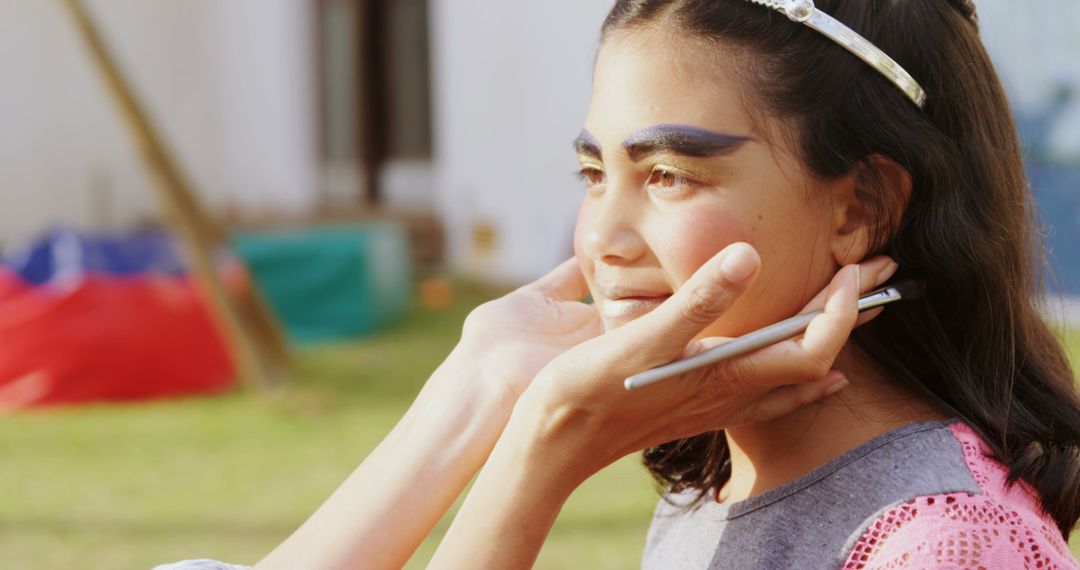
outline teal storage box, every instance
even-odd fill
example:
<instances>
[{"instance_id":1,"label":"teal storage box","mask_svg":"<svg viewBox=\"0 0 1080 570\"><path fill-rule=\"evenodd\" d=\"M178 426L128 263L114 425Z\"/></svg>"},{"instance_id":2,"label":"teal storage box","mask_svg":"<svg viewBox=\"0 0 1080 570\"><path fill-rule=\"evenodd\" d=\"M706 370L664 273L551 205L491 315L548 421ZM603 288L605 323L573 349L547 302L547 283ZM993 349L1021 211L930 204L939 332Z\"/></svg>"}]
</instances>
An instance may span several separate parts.
<instances>
[{"instance_id":1,"label":"teal storage box","mask_svg":"<svg viewBox=\"0 0 1080 570\"><path fill-rule=\"evenodd\" d=\"M354 224L268 232L246 232L233 235L234 250L245 262L253 277L277 315L282 321L291 340L302 343L346 339L371 334L399 320L409 308L413 293L408 236L402 225L388 221L374 221Z\"/></svg>"}]
</instances>

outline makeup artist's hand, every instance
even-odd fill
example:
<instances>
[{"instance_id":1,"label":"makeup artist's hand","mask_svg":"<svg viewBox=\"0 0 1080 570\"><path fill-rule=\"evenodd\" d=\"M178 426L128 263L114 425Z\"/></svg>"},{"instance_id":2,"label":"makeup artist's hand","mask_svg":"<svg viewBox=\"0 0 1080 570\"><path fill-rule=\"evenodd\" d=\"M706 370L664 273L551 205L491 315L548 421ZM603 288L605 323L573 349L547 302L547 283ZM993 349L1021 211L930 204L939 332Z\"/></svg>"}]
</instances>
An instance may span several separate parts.
<instances>
[{"instance_id":1,"label":"makeup artist's hand","mask_svg":"<svg viewBox=\"0 0 1080 570\"><path fill-rule=\"evenodd\" d=\"M471 367L480 369L480 374L459 378L463 382L478 382L480 386L461 386L465 390L478 390L482 396L492 395L506 406L507 416L521 392L550 361L570 348L604 332L602 321L595 307L581 302L589 291L575 258L570 258L542 277L503 296L478 306L466 318L457 351L468 355Z\"/></svg>"},{"instance_id":2,"label":"makeup artist's hand","mask_svg":"<svg viewBox=\"0 0 1080 570\"><path fill-rule=\"evenodd\" d=\"M776 418L842 389L848 381L831 366L855 326L879 314L881 309L859 315L856 308L858 296L885 281L897 267L885 256L842 268L827 287L800 312L824 307L824 313L813 319L803 336L775 344L746 355L703 368L632 392L623 387L624 378L683 356L689 356L731 340L715 337L691 340L729 308L755 279L761 262L754 248L741 242L727 247L702 266L689 281L659 307L634 321L566 351L543 369L523 396L523 407L533 407L545 423L546 437L568 432L584 446L583 455L592 459L584 477L626 454L661 443L706 432Z\"/></svg>"}]
</instances>

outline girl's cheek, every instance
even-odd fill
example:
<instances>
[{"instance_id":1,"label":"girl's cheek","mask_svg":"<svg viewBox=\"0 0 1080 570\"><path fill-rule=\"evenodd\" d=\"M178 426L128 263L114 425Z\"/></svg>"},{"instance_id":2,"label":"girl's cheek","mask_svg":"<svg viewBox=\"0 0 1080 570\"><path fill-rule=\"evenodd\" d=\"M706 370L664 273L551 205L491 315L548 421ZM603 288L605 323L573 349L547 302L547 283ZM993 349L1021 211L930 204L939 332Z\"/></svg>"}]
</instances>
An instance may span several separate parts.
<instances>
[{"instance_id":1,"label":"girl's cheek","mask_svg":"<svg viewBox=\"0 0 1080 570\"><path fill-rule=\"evenodd\" d=\"M657 253L666 271L681 287L703 264L728 245L738 241L753 243L751 233L747 231L741 217L730 208L713 207L715 208L696 208L674 219L667 220L665 224L662 251Z\"/></svg>"}]
</instances>

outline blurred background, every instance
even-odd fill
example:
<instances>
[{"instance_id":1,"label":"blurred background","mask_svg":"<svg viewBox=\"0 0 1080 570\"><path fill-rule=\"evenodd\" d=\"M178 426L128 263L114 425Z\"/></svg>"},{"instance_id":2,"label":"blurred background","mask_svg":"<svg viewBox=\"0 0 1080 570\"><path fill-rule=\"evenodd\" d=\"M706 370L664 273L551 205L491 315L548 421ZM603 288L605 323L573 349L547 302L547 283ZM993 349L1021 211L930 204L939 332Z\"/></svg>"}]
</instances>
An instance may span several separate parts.
<instances>
[{"instance_id":1,"label":"blurred background","mask_svg":"<svg viewBox=\"0 0 1080 570\"><path fill-rule=\"evenodd\" d=\"M606 1L567 2L562 11L547 4L506 5L481 0L356 2L335 0L86 0L86 4L128 77L214 216L239 224L304 224L374 211L423 217L440 226L446 264L490 278L520 280L531 278L568 256L579 194L569 175L577 165L568 145L580 128L588 101L591 55ZM5 72L5 88L0 96L4 127L0 136L0 170L7 200L0 216L0 239L8 243L34 236L49 224L64 223L83 228L121 230L160 216L145 168L61 1L1 0L0 65Z\"/></svg>"},{"instance_id":2,"label":"blurred background","mask_svg":"<svg viewBox=\"0 0 1080 570\"><path fill-rule=\"evenodd\" d=\"M0 568L139 568L199 556L252 564L293 530L340 483L386 433L457 340L464 317L474 306L539 276L572 254L571 237L581 194L569 142L580 129L588 103L591 62L608 0L519 3L473 0L0 0L0 407L0 489ZM1009 92L1052 259L1050 314L1075 359L1080 357L1080 50L1080 6L1070 0L978 0L982 34ZM657 491L633 455L592 478L568 502L536 567L636 567ZM409 565L422 568L445 528L445 520ZM96 34L104 50L89 49Z\"/></svg>"}]
</instances>

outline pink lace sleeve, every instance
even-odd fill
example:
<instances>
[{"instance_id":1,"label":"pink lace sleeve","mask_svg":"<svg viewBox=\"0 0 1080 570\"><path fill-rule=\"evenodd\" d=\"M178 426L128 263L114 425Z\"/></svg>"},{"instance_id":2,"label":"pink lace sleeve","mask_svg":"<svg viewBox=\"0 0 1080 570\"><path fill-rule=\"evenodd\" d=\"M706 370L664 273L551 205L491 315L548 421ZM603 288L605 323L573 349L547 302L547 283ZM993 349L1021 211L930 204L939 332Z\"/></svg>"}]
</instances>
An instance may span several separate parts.
<instances>
[{"instance_id":1,"label":"pink lace sleeve","mask_svg":"<svg viewBox=\"0 0 1080 570\"><path fill-rule=\"evenodd\" d=\"M962 446L966 463L983 494L975 495L964 492L949 494L921 496L891 508L868 526L855 545L842 569L988 569L1061 569L1080 570L1080 565L1072 555L1052 519L1040 511L1038 496L1026 483L1020 482L1010 488L1005 487L1006 469L1002 464L983 455L991 451L970 428L961 422L950 423L950 430Z\"/></svg>"}]
</instances>

